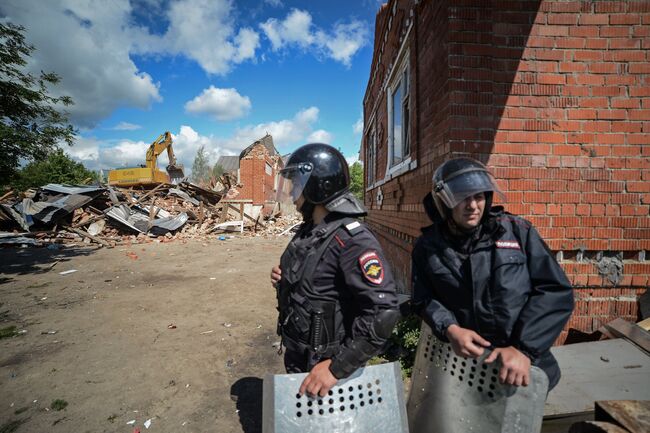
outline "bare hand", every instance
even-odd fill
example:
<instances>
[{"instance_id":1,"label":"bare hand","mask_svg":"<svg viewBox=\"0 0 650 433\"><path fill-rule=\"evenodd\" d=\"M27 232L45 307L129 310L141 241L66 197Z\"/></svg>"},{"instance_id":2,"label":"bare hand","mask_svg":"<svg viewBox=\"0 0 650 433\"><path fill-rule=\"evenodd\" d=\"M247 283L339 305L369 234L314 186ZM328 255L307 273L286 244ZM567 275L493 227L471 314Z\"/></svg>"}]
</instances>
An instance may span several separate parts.
<instances>
[{"instance_id":1,"label":"bare hand","mask_svg":"<svg viewBox=\"0 0 650 433\"><path fill-rule=\"evenodd\" d=\"M485 360L486 365L500 357L502 365L499 375L500 382L512 385L521 386L528 386L530 378L530 372L531 362L528 357L514 347L510 347L494 349Z\"/></svg>"},{"instance_id":2,"label":"bare hand","mask_svg":"<svg viewBox=\"0 0 650 433\"><path fill-rule=\"evenodd\" d=\"M337 380L333 375L329 369L331 363L331 359L322 361L315 365L300 386L299 393L301 396L306 391L308 395L313 396L320 395L321 397L325 396L332 387L337 384Z\"/></svg>"},{"instance_id":3,"label":"bare hand","mask_svg":"<svg viewBox=\"0 0 650 433\"><path fill-rule=\"evenodd\" d=\"M279 266L276 266L272 268L270 276L273 285L278 284L281 278L281 270Z\"/></svg>"},{"instance_id":4,"label":"bare hand","mask_svg":"<svg viewBox=\"0 0 650 433\"><path fill-rule=\"evenodd\" d=\"M489 347L490 343L473 330L467 329L454 324L451 324L446 331L446 335L450 342L454 353L459 356L476 358L482 355L484 351L484 347Z\"/></svg>"}]
</instances>

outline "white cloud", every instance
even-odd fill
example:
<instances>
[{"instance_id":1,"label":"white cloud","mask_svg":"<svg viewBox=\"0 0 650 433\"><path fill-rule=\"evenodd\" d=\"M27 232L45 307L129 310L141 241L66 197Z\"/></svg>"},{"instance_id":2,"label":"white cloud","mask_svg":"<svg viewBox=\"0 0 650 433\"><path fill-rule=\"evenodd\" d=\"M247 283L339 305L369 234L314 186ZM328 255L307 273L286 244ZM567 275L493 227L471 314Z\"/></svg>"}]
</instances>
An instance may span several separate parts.
<instances>
[{"instance_id":1,"label":"white cloud","mask_svg":"<svg viewBox=\"0 0 650 433\"><path fill-rule=\"evenodd\" d=\"M232 153L237 153L256 140L268 134L272 135L275 146L279 148L298 143L302 144L313 129L313 124L318 120L319 110L317 107L310 107L300 111L291 119L262 123L255 125L250 125L237 129L232 137L222 140L222 147Z\"/></svg>"},{"instance_id":2,"label":"white cloud","mask_svg":"<svg viewBox=\"0 0 650 433\"><path fill-rule=\"evenodd\" d=\"M313 135L327 138L330 134L323 130L314 131L313 126L318 121L319 111L318 107L309 107L296 113L293 118L245 126L236 130L230 137L220 137L213 135L201 135L190 126L182 125L178 133L172 135L174 153L178 162L184 164L186 174L189 174L194 158L199 147L204 146L211 164L215 163L219 155L232 155L237 154L246 147L268 133L272 135L275 145L281 153L289 146L303 144L310 141L309 138ZM128 140L102 141L92 137L79 137L73 147L64 146L66 152L89 168L95 170L139 165L144 163L149 142ZM163 153L157 161L162 170L168 163L167 154Z\"/></svg>"},{"instance_id":3,"label":"white cloud","mask_svg":"<svg viewBox=\"0 0 650 433\"><path fill-rule=\"evenodd\" d=\"M306 141L311 143L318 142L316 143L321 143L330 144L332 141L332 134L324 130L320 129L313 132L307 137Z\"/></svg>"},{"instance_id":4,"label":"white cloud","mask_svg":"<svg viewBox=\"0 0 650 433\"><path fill-rule=\"evenodd\" d=\"M206 72L216 74L227 74L231 69L233 64L237 64L249 59L254 59L255 51L259 44L259 34L250 28L241 28L237 33L234 26L233 5L232 0L180 0L171 4L167 15L170 25L166 33L158 40L154 37L147 37L143 39L141 48L144 53L160 51L167 54L183 54L197 61Z\"/></svg>"},{"instance_id":5,"label":"white cloud","mask_svg":"<svg viewBox=\"0 0 650 433\"><path fill-rule=\"evenodd\" d=\"M137 130L142 128L142 126L141 125L133 124L128 122L122 121L112 128L110 129L117 130Z\"/></svg>"},{"instance_id":6,"label":"white cloud","mask_svg":"<svg viewBox=\"0 0 650 433\"><path fill-rule=\"evenodd\" d=\"M353 128L353 133L359 135L357 134L361 134L363 131L364 126L364 122L362 117L360 117L355 123L352 128Z\"/></svg>"},{"instance_id":7,"label":"white cloud","mask_svg":"<svg viewBox=\"0 0 650 433\"><path fill-rule=\"evenodd\" d=\"M286 45L295 44L305 48L313 43L314 37L310 30L312 22L312 18L309 12L293 9L282 22L272 17L260 25L263 30L271 42L273 50L278 50Z\"/></svg>"},{"instance_id":8,"label":"white cloud","mask_svg":"<svg viewBox=\"0 0 650 433\"><path fill-rule=\"evenodd\" d=\"M259 25L271 43L272 49L276 51L292 46L296 46L303 49L313 49L318 53L350 66L352 57L368 42L369 32L366 24L357 20L352 20L348 23L337 23L329 33L312 25L312 17L309 12L296 9L292 9L283 21L272 17Z\"/></svg>"},{"instance_id":9,"label":"white cloud","mask_svg":"<svg viewBox=\"0 0 650 433\"><path fill-rule=\"evenodd\" d=\"M37 48L29 60L28 69L35 74L42 70L56 72L63 80L51 90L54 95L70 95L75 104L67 108L72 123L82 128L91 128L120 107L148 109L152 103L162 101L158 85L154 77L138 69L132 59L131 55L181 55L194 60L208 73L226 74L237 64L247 61L255 61L255 53L259 45L259 33L249 27L237 28L233 0L180 0L164 3L147 0L134 1L118 0L107 2L96 0L79 1L75 0L5 0L0 3L0 15L4 20L25 26L27 40ZM134 15L138 13L152 21L168 23L167 27L156 32L135 22Z\"/></svg>"},{"instance_id":10,"label":"white cloud","mask_svg":"<svg viewBox=\"0 0 650 433\"><path fill-rule=\"evenodd\" d=\"M358 155L359 154L355 154L351 156L346 156L345 158L347 162L350 166L357 162L360 162L363 166L363 162L359 160Z\"/></svg>"},{"instance_id":11,"label":"white cloud","mask_svg":"<svg viewBox=\"0 0 650 433\"><path fill-rule=\"evenodd\" d=\"M60 145L72 158L83 163L89 168L94 169L101 168L94 162L98 160L99 154L99 147L101 142L94 138L81 137L77 137L73 146L69 146L64 144Z\"/></svg>"},{"instance_id":12,"label":"white cloud","mask_svg":"<svg viewBox=\"0 0 650 433\"><path fill-rule=\"evenodd\" d=\"M128 21L130 6L127 0L119 0L112 2L74 2L70 0L47 1L33 0L7 0L0 3L0 16L4 16L8 21L26 26L26 40L37 48L29 60L28 69L36 74L42 70L56 72L62 79L60 84L50 89L54 95L66 94L71 96L75 104L67 108L72 122L81 127L93 127L97 121L106 117L121 105L145 109L155 101L161 101L158 85L150 75L139 70L129 56L129 42L128 28L123 28Z\"/></svg>"},{"instance_id":13,"label":"white cloud","mask_svg":"<svg viewBox=\"0 0 650 433\"><path fill-rule=\"evenodd\" d=\"M347 24L337 23L330 34L320 31L317 34L318 44L324 48L328 56L337 61L349 66L354 55L360 48L364 46L368 38L368 30L365 24L359 21L353 21Z\"/></svg>"},{"instance_id":14,"label":"white cloud","mask_svg":"<svg viewBox=\"0 0 650 433\"><path fill-rule=\"evenodd\" d=\"M203 91L203 92L185 104L185 110L190 113L197 114L205 114L219 121L227 121L243 117L248 113L251 107L250 99L246 96L241 96L235 88L222 89L211 86Z\"/></svg>"},{"instance_id":15,"label":"white cloud","mask_svg":"<svg viewBox=\"0 0 650 433\"><path fill-rule=\"evenodd\" d=\"M284 5L282 1L283 0L264 0L264 3L268 4L274 7L283 7Z\"/></svg>"}]
</instances>

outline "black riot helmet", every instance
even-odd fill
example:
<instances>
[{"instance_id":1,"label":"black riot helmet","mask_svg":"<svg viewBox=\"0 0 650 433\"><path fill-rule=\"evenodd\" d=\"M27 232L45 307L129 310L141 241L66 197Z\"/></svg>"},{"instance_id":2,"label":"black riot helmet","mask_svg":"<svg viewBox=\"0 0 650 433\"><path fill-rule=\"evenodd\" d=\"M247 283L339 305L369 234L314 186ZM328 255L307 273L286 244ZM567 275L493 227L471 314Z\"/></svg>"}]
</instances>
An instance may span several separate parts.
<instances>
[{"instance_id":1,"label":"black riot helmet","mask_svg":"<svg viewBox=\"0 0 650 433\"><path fill-rule=\"evenodd\" d=\"M278 202L286 201L289 197L294 203L302 193L306 203L314 204L326 204L348 191L350 179L347 162L342 154L331 146L321 143L311 143L302 146L291 154L285 167L280 172L280 184L278 188Z\"/></svg>"},{"instance_id":2,"label":"black riot helmet","mask_svg":"<svg viewBox=\"0 0 650 433\"><path fill-rule=\"evenodd\" d=\"M437 168L433 176L432 194L437 210L443 219L449 218L450 213L453 208L468 197L481 192L486 193L486 205L483 217L485 218L490 210L493 193L497 193L503 200L503 194L498 187L493 176L482 163L474 159L466 157L461 157L446 161Z\"/></svg>"}]
</instances>

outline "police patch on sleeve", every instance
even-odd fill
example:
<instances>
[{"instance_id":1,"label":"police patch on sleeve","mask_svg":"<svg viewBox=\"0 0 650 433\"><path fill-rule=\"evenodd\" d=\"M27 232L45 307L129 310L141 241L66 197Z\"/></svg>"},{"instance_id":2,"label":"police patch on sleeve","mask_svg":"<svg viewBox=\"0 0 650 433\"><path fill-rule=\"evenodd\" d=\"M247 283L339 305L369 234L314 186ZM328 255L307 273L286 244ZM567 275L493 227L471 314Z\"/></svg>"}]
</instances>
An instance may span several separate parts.
<instances>
[{"instance_id":1,"label":"police patch on sleeve","mask_svg":"<svg viewBox=\"0 0 650 433\"><path fill-rule=\"evenodd\" d=\"M375 251L368 251L362 255L359 259L359 261L364 278L371 283L378 285L383 282L384 274L384 270L383 265L379 257Z\"/></svg>"}]
</instances>

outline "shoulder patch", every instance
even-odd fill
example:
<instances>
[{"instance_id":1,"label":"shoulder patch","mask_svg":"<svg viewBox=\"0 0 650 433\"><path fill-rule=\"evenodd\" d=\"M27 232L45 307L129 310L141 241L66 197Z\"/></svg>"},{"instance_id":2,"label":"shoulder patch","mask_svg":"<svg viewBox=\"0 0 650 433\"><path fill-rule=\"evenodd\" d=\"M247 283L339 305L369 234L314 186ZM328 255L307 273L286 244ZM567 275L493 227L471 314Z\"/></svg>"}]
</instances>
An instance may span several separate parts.
<instances>
[{"instance_id":1,"label":"shoulder patch","mask_svg":"<svg viewBox=\"0 0 650 433\"><path fill-rule=\"evenodd\" d=\"M363 275L366 280L373 284L379 285L383 282L384 274L384 270L383 265L379 257L375 251L367 251L359 257L359 262L361 269Z\"/></svg>"},{"instance_id":2,"label":"shoulder patch","mask_svg":"<svg viewBox=\"0 0 650 433\"><path fill-rule=\"evenodd\" d=\"M344 225L345 228L348 233L352 236L356 235L357 234L362 231L363 231L363 227L360 222L356 221L354 221Z\"/></svg>"},{"instance_id":3,"label":"shoulder patch","mask_svg":"<svg viewBox=\"0 0 650 433\"><path fill-rule=\"evenodd\" d=\"M520 250L521 248L518 242L516 241L512 241L498 240L500 241L496 241L496 248L513 249Z\"/></svg>"}]
</instances>

